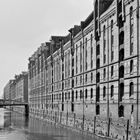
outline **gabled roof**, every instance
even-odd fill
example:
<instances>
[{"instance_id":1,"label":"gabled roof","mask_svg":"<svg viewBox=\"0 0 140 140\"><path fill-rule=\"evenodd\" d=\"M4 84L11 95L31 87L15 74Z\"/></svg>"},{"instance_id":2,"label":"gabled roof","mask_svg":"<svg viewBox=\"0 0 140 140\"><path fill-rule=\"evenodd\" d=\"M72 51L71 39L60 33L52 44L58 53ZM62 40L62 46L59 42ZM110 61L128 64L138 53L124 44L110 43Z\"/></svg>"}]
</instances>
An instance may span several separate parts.
<instances>
[{"instance_id":1,"label":"gabled roof","mask_svg":"<svg viewBox=\"0 0 140 140\"><path fill-rule=\"evenodd\" d=\"M113 2L115 0L100 0L99 10L100 12L99 11L100 15L106 11L110 6Z\"/></svg>"}]
</instances>

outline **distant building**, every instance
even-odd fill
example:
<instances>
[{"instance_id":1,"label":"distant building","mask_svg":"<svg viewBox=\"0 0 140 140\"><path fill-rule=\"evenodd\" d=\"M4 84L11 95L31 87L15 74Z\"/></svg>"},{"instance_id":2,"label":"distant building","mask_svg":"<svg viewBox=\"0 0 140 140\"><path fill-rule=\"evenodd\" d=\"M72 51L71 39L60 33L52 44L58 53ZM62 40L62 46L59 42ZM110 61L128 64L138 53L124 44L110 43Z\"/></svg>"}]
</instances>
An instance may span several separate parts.
<instances>
[{"instance_id":1,"label":"distant building","mask_svg":"<svg viewBox=\"0 0 140 140\"><path fill-rule=\"evenodd\" d=\"M9 80L9 81L4 88L4 92L3 90L4 94L4 99L6 100L10 100L11 98L11 86L14 80Z\"/></svg>"},{"instance_id":2,"label":"distant building","mask_svg":"<svg viewBox=\"0 0 140 140\"><path fill-rule=\"evenodd\" d=\"M28 74L27 72L23 72L19 75L15 75L15 83L14 81L15 88L14 86L15 90L15 94L13 96L12 100L16 102L23 103L28 103ZM15 106L17 107L13 107L13 109L19 112L24 113L25 111L25 106Z\"/></svg>"},{"instance_id":3,"label":"distant building","mask_svg":"<svg viewBox=\"0 0 140 140\"><path fill-rule=\"evenodd\" d=\"M16 75L14 80L10 80L4 88L4 100L14 101L20 103L28 103L28 73L26 72L22 72L22 74L18 75ZM26 107L22 106L16 106L12 107L13 109L22 113L24 113L24 108Z\"/></svg>"},{"instance_id":4,"label":"distant building","mask_svg":"<svg viewBox=\"0 0 140 140\"><path fill-rule=\"evenodd\" d=\"M40 112L46 108L46 77L45 64L45 60L48 54L49 49L50 45L50 43L43 43L33 55L29 59L28 70L29 68L29 93L28 97L30 109L31 112Z\"/></svg>"},{"instance_id":5,"label":"distant building","mask_svg":"<svg viewBox=\"0 0 140 140\"><path fill-rule=\"evenodd\" d=\"M20 102L27 103L28 101L28 73L26 72L22 72L22 74L18 75L15 76L15 94L12 99L13 100Z\"/></svg>"}]
</instances>

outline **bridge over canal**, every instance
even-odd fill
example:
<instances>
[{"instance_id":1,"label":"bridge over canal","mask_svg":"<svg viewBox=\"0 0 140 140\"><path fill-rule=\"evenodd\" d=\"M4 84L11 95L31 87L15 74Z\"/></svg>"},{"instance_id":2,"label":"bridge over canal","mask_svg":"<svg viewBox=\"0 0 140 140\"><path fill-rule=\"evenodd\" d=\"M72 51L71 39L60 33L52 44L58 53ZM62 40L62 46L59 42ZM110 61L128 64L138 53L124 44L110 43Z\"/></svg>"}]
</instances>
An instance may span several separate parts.
<instances>
[{"instance_id":1,"label":"bridge over canal","mask_svg":"<svg viewBox=\"0 0 140 140\"><path fill-rule=\"evenodd\" d=\"M5 99L7 100L3 99L0 99L0 108L8 106L25 106L25 116L28 116L29 114L29 107L28 103L24 102L21 102L13 100L9 100Z\"/></svg>"}]
</instances>

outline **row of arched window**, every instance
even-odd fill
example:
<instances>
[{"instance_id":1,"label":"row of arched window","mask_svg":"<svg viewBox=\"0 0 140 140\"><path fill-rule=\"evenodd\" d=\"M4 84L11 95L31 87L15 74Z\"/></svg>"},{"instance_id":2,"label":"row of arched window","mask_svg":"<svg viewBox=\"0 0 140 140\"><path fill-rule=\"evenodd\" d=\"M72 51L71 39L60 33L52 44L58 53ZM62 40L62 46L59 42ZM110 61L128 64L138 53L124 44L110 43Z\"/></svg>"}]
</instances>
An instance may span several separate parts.
<instances>
[{"instance_id":1,"label":"row of arched window","mask_svg":"<svg viewBox=\"0 0 140 140\"><path fill-rule=\"evenodd\" d=\"M129 87L129 97L131 97L134 93L134 83L132 82L130 82ZM90 96L88 95L88 91L89 90L85 89L85 98L86 100L89 96L92 100L93 96L93 88L91 88L90 91ZM124 96L124 83L121 83L119 87L120 93L119 92L121 98L122 97ZM80 90L80 95L78 95L78 91L76 89L75 95L75 99L78 100L78 98L82 99L83 97L83 92L84 91ZM110 97L112 98L114 95L114 85L111 85L110 90ZM59 100L57 99L61 100L61 94L57 94L55 95L54 93L53 98L55 100ZM103 88L103 98L105 98L106 97L107 89L105 85ZM70 92L66 93L68 92L65 92L65 100L70 100ZM100 97L100 89L99 87L98 93L99 99Z\"/></svg>"}]
</instances>

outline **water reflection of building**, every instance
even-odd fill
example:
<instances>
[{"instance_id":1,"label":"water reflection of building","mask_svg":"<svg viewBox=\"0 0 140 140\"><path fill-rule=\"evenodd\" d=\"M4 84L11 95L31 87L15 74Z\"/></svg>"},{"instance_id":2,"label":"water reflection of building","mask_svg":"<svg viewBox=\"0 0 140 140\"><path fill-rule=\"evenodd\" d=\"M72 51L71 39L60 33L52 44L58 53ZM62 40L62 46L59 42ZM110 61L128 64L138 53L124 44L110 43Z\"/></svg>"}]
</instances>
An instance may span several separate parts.
<instances>
[{"instance_id":1,"label":"water reflection of building","mask_svg":"<svg viewBox=\"0 0 140 140\"><path fill-rule=\"evenodd\" d=\"M11 126L11 114L10 113L12 112L10 112L4 115L4 128L7 128Z\"/></svg>"},{"instance_id":2,"label":"water reflection of building","mask_svg":"<svg viewBox=\"0 0 140 140\"><path fill-rule=\"evenodd\" d=\"M0 128L3 128L4 126L4 114L3 109L0 109Z\"/></svg>"}]
</instances>

